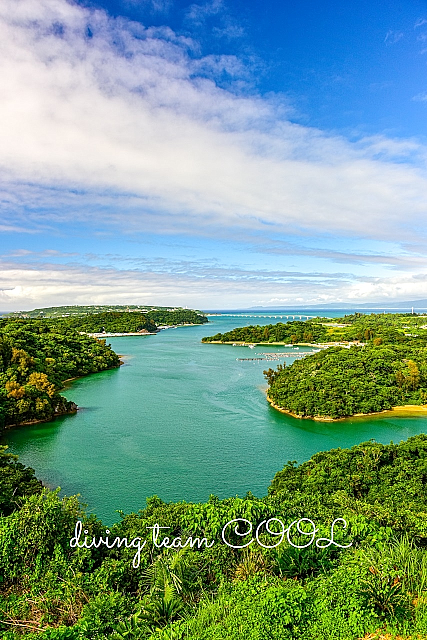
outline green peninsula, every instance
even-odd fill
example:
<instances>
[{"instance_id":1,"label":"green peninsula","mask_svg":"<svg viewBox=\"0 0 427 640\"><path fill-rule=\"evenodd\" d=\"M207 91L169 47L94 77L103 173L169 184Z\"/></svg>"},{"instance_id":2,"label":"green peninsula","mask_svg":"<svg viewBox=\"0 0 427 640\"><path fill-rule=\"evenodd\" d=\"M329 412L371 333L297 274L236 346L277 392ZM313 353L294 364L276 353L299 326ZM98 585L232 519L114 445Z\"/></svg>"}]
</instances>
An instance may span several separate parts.
<instances>
[{"instance_id":1,"label":"green peninsula","mask_svg":"<svg viewBox=\"0 0 427 640\"><path fill-rule=\"evenodd\" d=\"M281 343L286 344L309 343L320 343L328 340L328 331L321 323L309 321L292 321L294 322L270 324L263 326L255 325L236 328L228 332L222 333L218 333L213 336L203 338L202 342L207 343L211 342L216 343L256 343L260 344Z\"/></svg>"},{"instance_id":2,"label":"green peninsula","mask_svg":"<svg viewBox=\"0 0 427 640\"><path fill-rule=\"evenodd\" d=\"M136 305L119 305L109 306L103 305L83 306L76 305L70 306L41 308L30 311L25 311L8 314L7 318L42 319L55 320L62 327L69 327L83 331L95 333L100 332L115 332L119 333L145 331L152 332L157 330L158 326L173 326L189 324L201 324L209 322L207 316L200 311L186 308L173 308Z\"/></svg>"},{"instance_id":3,"label":"green peninsula","mask_svg":"<svg viewBox=\"0 0 427 640\"><path fill-rule=\"evenodd\" d=\"M415 314L355 314L332 319L320 318L274 325L244 327L203 339L203 342L217 342L226 343L237 342L265 344L279 341L284 344L311 343L322 347L321 351L294 362L289 366L281 363L276 370L270 369L264 372L269 386L267 394L268 399L275 408L301 418L338 419L358 414L366 414L390 410L396 407L416 407L420 409L427 404L427 317Z\"/></svg>"}]
</instances>

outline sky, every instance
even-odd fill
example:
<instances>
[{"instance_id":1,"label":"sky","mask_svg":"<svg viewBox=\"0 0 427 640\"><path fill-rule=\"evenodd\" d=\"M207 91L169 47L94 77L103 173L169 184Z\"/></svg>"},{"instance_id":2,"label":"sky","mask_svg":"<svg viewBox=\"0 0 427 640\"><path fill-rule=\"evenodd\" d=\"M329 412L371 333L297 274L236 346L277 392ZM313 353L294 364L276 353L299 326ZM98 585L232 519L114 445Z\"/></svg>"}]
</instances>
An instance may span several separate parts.
<instances>
[{"instance_id":1,"label":"sky","mask_svg":"<svg viewBox=\"0 0 427 640\"><path fill-rule=\"evenodd\" d=\"M247 308L255 306L294 307L305 304L386 303L427 298L427 2L384 0L213 0L198 3L170 0L1 0L0 17L0 311L73 304L147 304L208 309Z\"/></svg>"}]
</instances>

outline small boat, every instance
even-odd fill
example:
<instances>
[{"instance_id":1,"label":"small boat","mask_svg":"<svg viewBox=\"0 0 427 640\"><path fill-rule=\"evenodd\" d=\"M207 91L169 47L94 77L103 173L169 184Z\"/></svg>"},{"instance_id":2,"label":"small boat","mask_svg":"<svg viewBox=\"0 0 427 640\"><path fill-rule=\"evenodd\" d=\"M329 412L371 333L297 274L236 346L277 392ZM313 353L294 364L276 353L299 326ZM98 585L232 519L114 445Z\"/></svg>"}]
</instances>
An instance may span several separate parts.
<instances>
[{"instance_id":1,"label":"small boat","mask_svg":"<svg viewBox=\"0 0 427 640\"><path fill-rule=\"evenodd\" d=\"M250 344L248 345L250 349L256 348L255 347L255 345L254 344Z\"/></svg>"}]
</instances>

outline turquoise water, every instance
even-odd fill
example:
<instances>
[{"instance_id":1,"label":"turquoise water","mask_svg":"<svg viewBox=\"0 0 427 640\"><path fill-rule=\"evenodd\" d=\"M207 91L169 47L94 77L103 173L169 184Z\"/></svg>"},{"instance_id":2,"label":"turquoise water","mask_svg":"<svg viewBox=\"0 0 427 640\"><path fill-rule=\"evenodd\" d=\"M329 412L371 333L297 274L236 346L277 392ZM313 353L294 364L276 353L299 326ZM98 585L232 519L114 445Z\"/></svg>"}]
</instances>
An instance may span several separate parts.
<instances>
[{"instance_id":1,"label":"turquoise water","mask_svg":"<svg viewBox=\"0 0 427 640\"><path fill-rule=\"evenodd\" d=\"M265 324L277 322L274 318L225 317L213 317L208 325L165 330L154 336L115 338L108 339L115 351L124 355L125 364L120 368L73 381L64 393L81 407L76 415L62 417L51 422L14 429L5 436L11 452L18 454L22 462L33 467L38 477L51 487L60 486L64 494L80 493L88 508L108 523L118 519L115 510L134 511L145 506L145 497L156 494L166 501L205 501L211 493L220 496L243 495L249 490L259 496L265 495L272 477L289 460L305 461L318 451L339 447L347 447L371 438L383 443L396 442L427 430L427 418L379 416L329 423L295 419L271 409L265 398L265 383L262 371L277 364L264 361L237 361L236 358L256 357L267 351L292 351L291 347L241 347L201 344L201 337L247 324Z\"/></svg>"}]
</instances>

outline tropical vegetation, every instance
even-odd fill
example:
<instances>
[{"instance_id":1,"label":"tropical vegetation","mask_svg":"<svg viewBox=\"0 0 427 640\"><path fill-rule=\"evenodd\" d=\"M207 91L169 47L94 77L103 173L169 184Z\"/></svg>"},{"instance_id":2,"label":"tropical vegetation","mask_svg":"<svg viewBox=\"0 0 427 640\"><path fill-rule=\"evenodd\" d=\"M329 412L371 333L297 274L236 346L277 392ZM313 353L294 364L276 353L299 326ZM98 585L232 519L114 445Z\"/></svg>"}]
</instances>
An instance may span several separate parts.
<instances>
[{"instance_id":1,"label":"tropical vegetation","mask_svg":"<svg viewBox=\"0 0 427 640\"><path fill-rule=\"evenodd\" d=\"M157 326L153 319L146 313L135 312L133 313L126 312L113 311L109 312L102 312L78 316L70 316L48 321L53 323L62 330L66 331L70 328L81 332L90 333L124 333L153 332L157 331Z\"/></svg>"},{"instance_id":2,"label":"tropical vegetation","mask_svg":"<svg viewBox=\"0 0 427 640\"><path fill-rule=\"evenodd\" d=\"M309 321L291 321L293 322L270 324L265 326L255 325L243 327L239 327L224 333L218 333L212 336L202 338L202 342L207 343L211 342L232 343L244 342L245 343L283 343L285 344L323 342L327 340L328 334L327 330L322 324Z\"/></svg>"},{"instance_id":3,"label":"tropical vegetation","mask_svg":"<svg viewBox=\"0 0 427 640\"><path fill-rule=\"evenodd\" d=\"M371 441L350 448L318 453L301 465L289 461L273 480L267 496L220 499L212 495L207 503L165 503L156 495L139 512L121 516L120 521L107 528L94 516L87 516L77 497L60 497L58 493L41 487L31 472L3 449L0 451L0 629L3 640L16 640L22 636L36 640L356 640L361 638L427 638L427 435L419 435L399 444L384 445ZM139 566L132 565L136 547L70 546L79 520L89 541L108 535L130 541L140 536L149 542L141 549ZM157 548L150 539L151 528L158 522L170 540L196 535L216 542L211 547ZM243 548L233 548L221 540L224 524L240 518L235 534L230 526L228 541L242 547L253 537L258 524L262 532L258 540ZM289 544L286 535L280 543L279 521L287 525L305 517L300 534L294 524ZM316 528L316 544L306 545L312 539L310 519ZM265 520L277 518L270 522L270 536L265 529ZM246 536L250 522L253 526L252 535ZM332 544L331 523L336 520Z\"/></svg>"},{"instance_id":4,"label":"tropical vegetation","mask_svg":"<svg viewBox=\"0 0 427 640\"><path fill-rule=\"evenodd\" d=\"M350 348L331 347L294 362L288 367L284 364L279 366L275 371L271 369L264 373L269 384L268 396L275 405L300 417L329 417L334 419L349 416L358 413L367 413L383 411L395 406L427 404L427 347L412 347L400 345L378 345L361 348L355 345Z\"/></svg>"},{"instance_id":5,"label":"tropical vegetation","mask_svg":"<svg viewBox=\"0 0 427 640\"><path fill-rule=\"evenodd\" d=\"M64 317L58 317L49 321L65 330L72 328L82 332L93 333L119 333L156 332L159 326L174 326L188 324L202 324L208 321L206 315L188 309L180 310L154 310L146 312L109 311L79 315L72 315Z\"/></svg>"},{"instance_id":6,"label":"tropical vegetation","mask_svg":"<svg viewBox=\"0 0 427 640\"><path fill-rule=\"evenodd\" d=\"M54 322L44 320L0 319L0 429L14 424L51 419L52 417L75 410L77 406L59 394L65 380L119 366L119 356L102 340L97 340L70 328L65 329Z\"/></svg>"},{"instance_id":7,"label":"tropical vegetation","mask_svg":"<svg viewBox=\"0 0 427 640\"><path fill-rule=\"evenodd\" d=\"M208 318L201 312L188 309L164 310L152 310L146 313L148 318L156 323L156 325L163 326L170 326L192 324L203 324L208 322Z\"/></svg>"},{"instance_id":8,"label":"tropical vegetation","mask_svg":"<svg viewBox=\"0 0 427 640\"><path fill-rule=\"evenodd\" d=\"M331 318L318 317L309 319L305 321L297 320L284 323L280 322L263 326L257 325L236 328L230 331L202 338L203 343L213 342L230 343L239 342L260 344L273 343L295 344L302 343L334 343L338 342L355 343L408 343L423 345L427 342L427 316L415 314L367 314L355 313L343 317Z\"/></svg>"}]
</instances>

